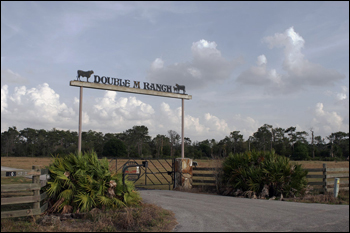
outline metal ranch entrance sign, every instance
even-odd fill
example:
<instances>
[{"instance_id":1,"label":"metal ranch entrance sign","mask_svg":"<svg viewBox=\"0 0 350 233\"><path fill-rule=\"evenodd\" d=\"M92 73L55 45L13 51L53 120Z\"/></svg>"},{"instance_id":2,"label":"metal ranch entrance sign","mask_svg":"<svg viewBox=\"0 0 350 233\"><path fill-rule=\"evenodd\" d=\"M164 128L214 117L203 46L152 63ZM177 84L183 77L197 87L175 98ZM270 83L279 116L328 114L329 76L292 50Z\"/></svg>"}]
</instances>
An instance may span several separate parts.
<instances>
[{"instance_id":1,"label":"metal ranch entrance sign","mask_svg":"<svg viewBox=\"0 0 350 233\"><path fill-rule=\"evenodd\" d=\"M93 70L87 71L77 70L77 80L70 81L70 86L75 86L80 87L79 115L79 130L78 153L82 152L81 151L81 135L82 113L82 95L83 87L113 91L117 91L140 94L159 96L165 97L182 99L182 158L184 158L184 99L190 100L193 96L186 94L185 87L184 85L175 84L175 86L159 84L144 82L141 85L140 81L131 81L127 79L122 79L110 77L95 75L93 76L93 80L89 81L89 80L94 72ZM86 82L80 80L80 77L86 77Z\"/></svg>"},{"instance_id":2,"label":"metal ranch entrance sign","mask_svg":"<svg viewBox=\"0 0 350 233\"><path fill-rule=\"evenodd\" d=\"M77 86L91 88L119 91L140 94L152 95L184 99L192 99L192 96L186 94L185 86L183 85L175 84L175 86L145 82L141 83L140 81L131 81L127 79L122 79L118 78L95 75L93 77L89 77L95 73L91 70L87 71L78 70L77 81L71 81L70 86ZM81 80L80 77L86 77L86 82Z\"/></svg>"},{"instance_id":3,"label":"metal ranch entrance sign","mask_svg":"<svg viewBox=\"0 0 350 233\"><path fill-rule=\"evenodd\" d=\"M97 75L94 75L94 83L100 83L112 85L128 87L132 87L131 86L130 80L125 80L111 77L107 77L103 76L101 77ZM157 84L145 82L143 82L143 86L142 84L143 89L148 90L159 91L172 93L172 87L171 85ZM178 94L181 89L183 92L184 95L185 93L185 86L180 85L176 84L173 88L175 93L176 90ZM140 81L133 81L133 85L132 88L136 88L140 89Z\"/></svg>"}]
</instances>

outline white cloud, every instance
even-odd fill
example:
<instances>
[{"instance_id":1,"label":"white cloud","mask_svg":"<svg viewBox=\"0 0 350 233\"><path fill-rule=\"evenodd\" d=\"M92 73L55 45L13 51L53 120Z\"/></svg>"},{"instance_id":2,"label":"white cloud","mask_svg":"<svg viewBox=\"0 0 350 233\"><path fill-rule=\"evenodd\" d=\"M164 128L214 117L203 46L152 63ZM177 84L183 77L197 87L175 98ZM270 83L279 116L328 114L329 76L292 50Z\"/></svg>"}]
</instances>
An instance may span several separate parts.
<instances>
[{"instance_id":1,"label":"white cloud","mask_svg":"<svg viewBox=\"0 0 350 233\"><path fill-rule=\"evenodd\" d=\"M74 107L75 111L65 103L60 103L60 96L46 83L33 88L27 90L25 86L15 87L13 93L9 93L7 84L1 88L1 113L2 131L13 125L17 126L17 128L31 127L36 128L64 128L68 129L73 128L77 128L78 124L78 119L79 99L75 97L72 103ZM96 129L100 129L104 131L110 132L117 129L122 131L137 124L142 124L153 125L153 121L154 109L149 105L142 102L134 97L124 98L117 98L116 92L109 91L105 91L104 97L94 99L94 104L88 104L83 102L83 128Z\"/></svg>"},{"instance_id":2,"label":"white cloud","mask_svg":"<svg viewBox=\"0 0 350 233\"><path fill-rule=\"evenodd\" d=\"M67 129L72 126L71 122L75 115L75 113L72 108L67 107L66 103L60 103L59 96L53 89L52 90L46 82L36 88L32 88L28 90L25 86L15 87L13 94L9 93L7 85L3 86L1 91L2 97L2 115L1 119L2 127L2 131L7 127L14 125L19 128L24 127L38 127L51 128L55 127L58 128L64 125Z\"/></svg>"},{"instance_id":3,"label":"white cloud","mask_svg":"<svg viewBox=\"0 0 350 233\"><path fill-rule=\"evenodd\" d=\"M284 68L287 68L287 70L296 71L300 71L299 69L302 64L304 59L304 55L301 52L301 50L304 46L305 41L304 40L299 34L295 32L293 27L292 27L288 29L282 34L277 32L274 36L269 36L264 38L263 41L267 42L271 50L274 47L280 48L280 47L284 48L285 59L284 62Z\"/></svg>"},{"instance_id":4,"label":"white cloud","mask_svg":"<svg viewBox=\"0 0 350 233\"><path fill-rule=\"evenodd\" d=\"M342 117L336 112L329 112L325 110L324 111L324 107L323 103L317 103L315 107L313 112L314 116L311 122L311 126L316 130L314 131L319 133L318 134L324 135L328 135L334 132L340 131L347 132L349 131L349 123L344 121L343 117Z\"/></svg>"},{"instance_id":5,"label":"white cloud","mask_svg":"<svg viewBox=\"0 0 350 233\"><path fill-rule=\"evenodd\" d=\"M334 98L335 102L334 100L335 105L340 105L344 107L344 109L350 110L349 109L349 97L348 99L349 93L349 89L345 86L341 86L341 91L339 92L333 92L329 90L325 91L324 95Z\"/></svg>"},{"instance_id":6,"label":"white cloud","mask_svg":"<svg viewBox=\"0 0 350 233\"><path fill-rule=\"evenodd\" d=\"M261 85L266 86L269 90L273 88L275 89L284 87L284 85L281 74L280 76L275 69L270 70L266 69L267 59L265 55L261 55L257 57L257 62L256 62L258 66L251 66L251 68L243 72L237 77L237 81L246 84L261 86Z\"/></svg>"},{"instance_id":7,"label":"white cloud","mask_svg":"<svg viewBox=\"0 0 350 233\"><path fill-rule=\"evenodd\" d=\"M43 119L48 122L52 123L56 121L58 117L68 117L74 115L74 111L68 108L65 103L60 103L58 94L56 94L54 90L50 88L48 84L44 83L43 85L39 85L38 88L32 88L27 91L27 97L26 102L34 106L37 114ZM15 93L14 96L18 96L19 92L23 90L23 88L18 88L20 89L15 89Z\"/></svg>"},{"instance_id":8,"label":"white cloud","mask_svg":"<svg viewBox=\"0 0 350 233\"><path fill-rule=\"evenodd\" d=\"M191 49L193 58L191 62L176 63L168 66L164 66L164 62L162 59L158 58L152 63L147 77L151 82L168 84L172 84L176 79L176 82L192 89L200 88L204 87L213 82L218 82L229 79L234 69L241 63L241 59L238 59L230 61L221 56L221 52L217 49L217 45L214 41L210 42L203 39L193 43Z\"/></svg>"},{"instance_id":9,"label":"white cloud","mask_svg":"<svg viewBox=\"0 0 350 233\"><path fill-rule=\"evenodd\" d=\"M1 69L1 82L7 83L12 84L10 83L19 84L24 84L28 83L28 81L24 76L23 78L20 74L16 73L9 69Z\"/></svg>"},{"instance_id":10,"label":"white cloud","mask_svg":"<svg viewBox=\"0 0 350 233\"><path fill-rule=\"evenodd\" d=\"M15 92L13 96L9 98L16 103L16 104L21 105L22 101L21 103L21 97L25 95L26 93L26 87L24 86L20 87L15 87Z\"/></svg>"},{"instance_id":11,"label":"white cloud","mask_svg":"<svg viewBox=\"0 0 350 233\"><path fill-rule=\"evenodd\" d=\"M161 113L165 118L163 119L168 119L166 120L171 122L166 123L162 121L163 126L164 124L169 125L169 124L173 126L176 125L180 122L179 120L181 116L181 115L178 114L179 112L179 110L177 114L172 110L171 109L168 103L162 102L160 107Z\"/></svg>"},{"instance_id":12,"label":"white cloud","mask_svg":"<svg viewBox=\"0 0 350 233\"><path fill-rule=\"evenodd\" d=\"M206 113L205 116L206 123L208 124L208 131L211 133L216 132L214 133L222 132L226 134L224 135L228 135L230 131L228 127L228 125L225 120L219 118L215 116L210 114L211 113Z\"/></svg>"},{"instance_id":13,"label":"white cloud","mask_svg":"<svg viewBox=\"0 0 350 233\"><path fill-rule=\"evenodd\" d=\"M217 45L215 42L209 42L203 39L200 39L202 40L193 43L191 49L194 59L202 60L211 59L221 59L221 53L220 51L216 49Z\"/></svg>"},{"instance_id":14,"label":"white cloud","mask_svg":"<svg viewBox=\"0 0 350 233\"><path fill-rule=\"evenodd\" d=\"M197 117L189 115L187 115L185 111L185 137L195 138L199 141L207 139L213 139L220 140L224 138L230 134L234 130L239 130L241 134L243 134L246 139L255 132L259 126L259 122L255 120L251 117L242 116L239 114L230 117L231 124L228 123L226 119L220 118L208 112L202 115ZM163 102L161 105L161 113L159 119L157 119L158 124L162 125L162 126L166 125L166 130L170 129L174 130L180 134L181 132L181 108L171 109L169 105Z\"/></svg>"},{"instance_id":15,"label":"white cloud","mask_svg":"<svg viewBox=\"0 0 350 233\"><path fill-rule=\"evenodd\" d=\"M200 125L199 118L194 117L189 115L185 115L184 123L187 130L185 131L193 129L191 130L197 134L194 135L203 135L203 134L205 131L205 126L201 124Z\"/></svg>"},{"instance_id":16,"label":"white cloud","mask_svg":"<svg viewBox=\"0 0 350 233\"><path fill-rule=\"evenodd\" d=\"M201 78L201 74L202 75L200 70L196 69L197 68L189 67L187 71L195 78Z\"/></svg>"},{"instance_id":17,"label":"white cloud","mask_svg":"<svg viewBox=\"0 0 350 233\"><path fill-rule=\"evenodd\" d=\"M304 46L305 42L303 38L299 34L295 32L293 27L287 29L283 34L277 33L273 36L265 37L263 41L267 42L270 48L277 47L284 47L284 54L283 69L287 71L288 75L288 82L295 85L299 86L304 84L317 86L322 85L326 85L332 83L337 80L345 78L345 76L341 74L334 70L330 70L323 67L321 65L312 63L305 59L301 51Z\"/></svg>"},{"instance_id":18,"label":"white cloud","mask_svg":"<svg viewBox=\"0 0 350 233\"><path fill-rule=\"evenodd\" d=\"M346 86L341 86L341 90L342 88L341 92L336 94L337 100L342 101L342 100L346 100L347 99L348 89Z\"/></svg>"},{"instance_id":19,"label":"white cloud","mask_svg":"<svg viewBox=\"0 0 350 233\"><path fill-rule=\"evenodd\" d=\"M94 120L91 122L94 126L104 130L111 129L116 129L124 128L127 126L132 127L137 121L137 124L151 124L152 119L154 116L154 110L151 105L146 104L132 96L127 98L121 97L117 99L117 92L109 91L105 91L104 97L95 99L95 103L89 117ZM101 126L101 122L105 122L103 121L108 121L108 125Z\"/></svg>"},{"instance_id":20,"label":"white cloud","mask_svg":"<svg viewBox=\"0 0 350 233\"><path fill-rule=\"evenodd\" d=\"M173 109L167 103L163 102L160 105L159 112L155 112L154 108L150 105L132 96L127 98L122 97L118 97L117 92L109 91L105 91L102 97L96 98L89 102L83 101L83 123L82 127L83 131L89 129L106 133L122 132L136 125L144 125L148 127L151 135L166 134L169 129L174 130L181 134L181 107ZM78 130L78 119L79 99L75 97L70 104L62 103L58 94L45 83L34 88L29 89L24 86L14 87L13 92L10 93L7 85L2 86L1 93L2 121L2 131L7 130L8 127L15 126L19 129L28 127L49 129L56 128ZM204 140L208 138L212 138L220 140L229 135L232 130L240 130L242 134L248 137L256 130L259 125L253 118L236 115L232 117L233 127L226 120L218 117L209 112L197 117L189 115L185 113L185 136L199 140Z\"/></svg>"},{"instance_id":21,"label":"white cloud","mask_svg":"<svg viewBox=\"0 0 350 233\"><path fill-rule=\"evenodd\" d=\"M341 74L337 71L325 68L318 64L313 63L304 58L304 55L301 50L304 47L305 41L299 34L295 32L293 26L282 33L275 33L274 35L263 38L263 42L267 43L270 49L275 48L284 48L284 58L282 68L286 73L281 74L277 73L276 69L267 70L265 66L267 64L267 60L264 55L260 55L257 62L258 67L254 66L238 75L237 81L244 84L255 85L263 85L269 93L286 93L300 90L306 86L324 86L332 84L337 81L345 78L345 75Z\"/></svg>"},{"instance_id":22,"label":"white cloud","mask_svg":"<svg viewBox=\"0 0 350 233\"><path fill-rule=\"evenodd\" d=\"M217 117L209 113L204 114L203 118L189 115L188 116L185 111L184 124L185 122L185 137L196 138L199 140L204 140L210 138L221 139L228 135L230 131L228 125L224 119L220 119ZM157 120L162 126L166 125L167 130L172 129L181 134L181 108L171 109L169 105L163 102L161 105L161 113L159 119Z\"/></svg>"},{"instance_id":23,"label":"white cloud","mask_svg":"<svg viewBox=\"0 0 350 233\"><path fill-rule=\"evenodd\" d=\"M257 65L260 66L265 64L266 65L267 64L267 60L265 55L264 54L259 56L258 55Z\"/></svg>"},{"instance_id":24,"label":"white cloud","mask_svg":"<svg viewBox=\"0 0 350 233\"><path fill-rule=\"evenodd\" d=\"M156 60L151 64L151 70L157 70L163 68L164 62L162 59L158 58L154 59Z\"/></svg>"},{"instance_id":25,"label":"white cloud","mask_svg":"<svg viewBox=\"0 0 350 233\"><path fill-rule=\"evenodd\" d=\"M247 116L243 116L240 114L236 114L231 118L231 122L233 122L233 124L230 132L235 131L240 131L240 135L241 133L243 135L245 140L248 140L249 136L252 136L254 132L258 131L257 130L261 125L259 122L251 117Z\"/></svg>"},{"instance_id":26,"label":"white cloud","mask_svg":"<svg viewBox=\"0 0 350 233\"><path fill-rule=\"evenodd\" d=\"M341 101L341 100L345 100L347 97L345 93L338 93L337 95L337 99Z\"/></svg>"}]
</instances>

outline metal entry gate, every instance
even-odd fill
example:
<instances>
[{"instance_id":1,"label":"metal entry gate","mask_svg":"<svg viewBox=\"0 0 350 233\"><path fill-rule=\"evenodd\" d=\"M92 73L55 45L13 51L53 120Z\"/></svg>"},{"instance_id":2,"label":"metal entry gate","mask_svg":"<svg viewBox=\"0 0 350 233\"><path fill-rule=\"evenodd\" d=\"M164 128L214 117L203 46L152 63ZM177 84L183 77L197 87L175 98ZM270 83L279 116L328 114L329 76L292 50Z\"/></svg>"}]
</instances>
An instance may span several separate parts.
<instances>
[{"instance_id":1,"label":"metal entry gate","mask_svg":"<svg viewBox=\"0 0 350 233\"><path fill-rule=\"evenodd\" d=\"M123 167L132 164L140 164L140 166L126 171L130 180L134 181L135 187L140 188L158 189L162 189L167 185L170 191L174 186L175 182L174 181L175 176L174 175L174 169L175 159L143 159L139 158L135 159L131 158L116 158L116 170L118 173L122 173ZM143 167L142 164L143 160L148 162L148 167Z\"/></svg>"}]
</instances>

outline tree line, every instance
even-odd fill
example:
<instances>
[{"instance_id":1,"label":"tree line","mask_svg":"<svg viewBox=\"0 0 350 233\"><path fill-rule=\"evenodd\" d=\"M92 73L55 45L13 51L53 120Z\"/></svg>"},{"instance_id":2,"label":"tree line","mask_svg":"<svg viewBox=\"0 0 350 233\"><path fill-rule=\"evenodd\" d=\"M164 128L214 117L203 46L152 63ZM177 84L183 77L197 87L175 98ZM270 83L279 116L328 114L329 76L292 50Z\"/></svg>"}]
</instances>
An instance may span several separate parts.
<instances>
[{"instance_id":1,"label":"tree line","mask_svg":"<svg viewBox=\"0 0 350 233\"><path fill-rule=\"evenodd\" d=\"M290 127L286 129L278 127L274 127L268 124L264 124L251 136L246 140L243 139L243 135L238 131L234 131L221 140L210 139L192 142L190 138L184 137L185 153L185 157L194 159L209 158L227 157L229 153L241 153L247 151L270 151L274 150L277 154L288 157L293 160L344 160L348 159L349 153L349 134L341 131L333 133L326 137L316 136L311 127L310 132L302 131L296 131L296 127ZM181 137L175 130L169 130L167 135L163 135L159 134L153 138L149 135L148 128L143 125L130 128L121 133L104 133L91 130L82 132L82 152L95 151L99 157L159 158L172 157L181 157ZM77 151L78 133L74 131L66 130L59 130L55 128L50 130L26 128L19 130L14 126L1 133L1 156L51 157L51 155L75 153ZM310 136L310 141L307 140L306 136Z\"/></svg>"}]
</instances>

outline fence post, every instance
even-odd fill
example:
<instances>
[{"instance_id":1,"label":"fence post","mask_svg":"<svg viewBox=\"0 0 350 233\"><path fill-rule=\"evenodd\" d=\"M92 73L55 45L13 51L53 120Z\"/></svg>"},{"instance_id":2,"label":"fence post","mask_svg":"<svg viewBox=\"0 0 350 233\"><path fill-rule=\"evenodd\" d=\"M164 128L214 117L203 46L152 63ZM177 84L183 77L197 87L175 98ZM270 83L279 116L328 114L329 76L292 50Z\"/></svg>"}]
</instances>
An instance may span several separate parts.
<instances>
[{"instance_id":1,"label":"fence post","mask_svg":"<svg viewBox=\"0 0 350 233\"><path fill-rule=\"evenodd\" d=\"M33 191L33 195L34 197L38 197L38 198L37 202L34 202L33 205L33 209L40 209L40 189L38 189ZM40 184L40 174L38 175L33 175L32 178L32 183ZM33 170L40 171L40 166L32 166L32 168Z\"/></svg>"},{"instance_id":2,"label":"fence post","mask_svg":"<svg viewBox=\"0 0 350 233\"><path fill-rule=\"evenodd\" d=\"M340 179L339 178L335 178L334 181L334 197L337 198L338 196L339 191L339 187Z\"/></svg>"},{"instance_id":3,"label":"fence post","mask_svg":"<svg viewBox=\"0 0 350 233\"><path fill-rule=\"evenodd\" d=\"M327 165L325 164L323 164L323 177L324 175L323 180L324 189L324 193L325 195L328 191L327 186Z\"/></svg>"}]
</instances>

